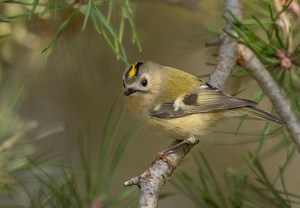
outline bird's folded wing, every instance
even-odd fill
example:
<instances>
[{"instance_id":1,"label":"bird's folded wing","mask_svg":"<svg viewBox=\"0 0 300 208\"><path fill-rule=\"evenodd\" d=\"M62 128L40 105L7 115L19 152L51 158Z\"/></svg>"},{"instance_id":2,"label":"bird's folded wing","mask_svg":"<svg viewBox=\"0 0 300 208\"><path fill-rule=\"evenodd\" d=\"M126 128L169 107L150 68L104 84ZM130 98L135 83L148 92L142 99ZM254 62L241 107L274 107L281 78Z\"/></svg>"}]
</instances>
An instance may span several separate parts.
<instances>
[{"instance_id":1,"label":"bird's folded wing","mask_svg":"<svg viewBox=\"0 0 300 208\"><path fill-rule=\"evenodd\" d=\"M165 103L160 104L153 107L150 112L153 117L160 118L164 118L168 119L182 117L193 114L206 113L211 112L215 112L243 107L255 106L257 104L250 100L243 99L239 98L236 98L224 93L220 90L208 84L197 87L195 92L185 95L183 95L175 100Z\"/></svg>"}]
</instances>

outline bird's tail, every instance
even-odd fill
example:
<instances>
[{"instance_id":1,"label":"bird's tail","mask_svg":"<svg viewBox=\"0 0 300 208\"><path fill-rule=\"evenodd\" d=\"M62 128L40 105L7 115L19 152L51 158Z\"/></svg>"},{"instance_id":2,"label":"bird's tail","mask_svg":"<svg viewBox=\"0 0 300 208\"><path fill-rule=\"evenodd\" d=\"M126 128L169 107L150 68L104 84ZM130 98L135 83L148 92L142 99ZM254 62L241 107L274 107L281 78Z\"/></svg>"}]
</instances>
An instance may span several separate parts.
<instances>
[{"instance_id":1,"label":"bird's tail","mask_svg":"<svg viewBox=\"0 0 300 208\"><path fill-rule=\"evenodd\" d=\"M264 111L260 109L250 106L248 107L239 108L238 111L239 111L246 114L253 116L260 119L265 120L271 121L279 125L285 125L285 122L279 118Z\"/></svg>"}]
</instances>

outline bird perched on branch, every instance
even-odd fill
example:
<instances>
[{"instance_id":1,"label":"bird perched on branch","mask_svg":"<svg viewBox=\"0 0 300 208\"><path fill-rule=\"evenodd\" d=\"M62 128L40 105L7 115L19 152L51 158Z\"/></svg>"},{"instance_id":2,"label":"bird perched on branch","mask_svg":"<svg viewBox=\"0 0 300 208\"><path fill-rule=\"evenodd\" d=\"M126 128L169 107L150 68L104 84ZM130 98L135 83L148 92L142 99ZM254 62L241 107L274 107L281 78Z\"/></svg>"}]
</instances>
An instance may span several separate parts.
<instances>
[{"instance_id":1,"label":"bird perched on branch","mask_svg":"<svg viewBox=\"0 0 300 208\"><path fill-rule=\"evenodd\" d=\"M194 137L199 138L222 120L227 117L246 114L254 117L273 122L279 125L285 125L282 120L266 112L255 107L257 103L250 100L234 97L209 84L186 72L167 66L162 66L153 62L148 61L146 62L136 62L128 67L123 74L123 91L127 105L134 118L138 120L141 125L153 132L178 140L184 140L190 137Z\"/></svg>"}]
</instances>

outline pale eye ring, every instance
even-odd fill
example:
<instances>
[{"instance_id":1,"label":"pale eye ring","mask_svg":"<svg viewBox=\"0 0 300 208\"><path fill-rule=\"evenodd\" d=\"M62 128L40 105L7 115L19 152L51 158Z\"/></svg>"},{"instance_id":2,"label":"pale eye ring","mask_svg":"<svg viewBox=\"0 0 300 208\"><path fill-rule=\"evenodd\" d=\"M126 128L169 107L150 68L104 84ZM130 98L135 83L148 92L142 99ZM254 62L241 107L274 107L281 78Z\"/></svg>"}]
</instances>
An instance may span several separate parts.
<instances>
[{"instance_id":1,"label":"pale eye ring","mask_svg":"<svg viewBox=\"0 0 300 208\"><path fill-rule=\"evenodd\" d=\"M142 79L141 81L141 85L144 87L146 87L148 84L148 80L146 79Z\"/></svg>"}]
</instances>

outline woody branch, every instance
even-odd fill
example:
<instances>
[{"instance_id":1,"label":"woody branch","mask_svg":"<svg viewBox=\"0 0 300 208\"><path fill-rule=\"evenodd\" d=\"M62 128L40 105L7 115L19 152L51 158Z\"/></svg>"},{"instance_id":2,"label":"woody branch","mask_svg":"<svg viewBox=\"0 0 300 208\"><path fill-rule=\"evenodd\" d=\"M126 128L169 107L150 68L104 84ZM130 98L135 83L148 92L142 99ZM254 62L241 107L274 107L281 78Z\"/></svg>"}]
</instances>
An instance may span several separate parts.
<instances>
[{"instance_id":1,"label":"woody branch","mask_svg":"<svg viewBox=\"0 0 300 208\"><path fill-rule=\"evenodd\" d=\"M158 155L156 159L152 163L150 167L144 172L140 175L127 180L124 184L126 186L138 185L140 190L139 207L144 208L154 208L158 206L158 202L159 194L162 188L166 182L168 178L170 178L173 172L183 159L188 153L199 141L193 137L186 140L188 141L186 144L178 146L170 152L164 154ZM222 33L220 37L221 43L220 51L218 61L218 65L215 71L211 75L210 82L222 89L229 77L231 72L236 65L238 54L237 48L238 45L235 40L234 40L226 34ZM231 11L234 14L239 17L241 16L240 4L240 0L225 0L225 11ZM230 25L225 23L225 30L231 30ZM176 145L180 141L173 141L170 145L170 147ZM225 15L229 14L226 12Z\"/></svg>"},{"instance_id":2,"label":"woody branch","mask_svg":"<svg viewBox=\"0 0 300 208\"><path fill-rule=\"evenodd\" d=\"M238 63L246 69L258 83L263 90L267 94L279 115L287 124L287 128L295 143L299 148L300 144L300 125L298 120L288 103L280 91L276 83L272 77L252 51L244 46L240 45L233 39L224 32L220 36L221 45L219 50L218 63L215 71L211 74L209 82L221 89L224 87L232 71ZM127 186L138 185L140 189L139 207L146 208L154 208L158 206L158 200L159 194L167 179L171 177L172 173L182 160L195 145L199 141L189 137L189 142L183 145L176 147L172 152L161 155L159 155L147 170L139 176L134 177L126 181L123 185ZM241 19L242 14L241 9L242 5L240 0L225 0L225 16L230 19L228 11ZM233 33L229 23L224 24L225 30ZM178 145L178 141L174 141L170 146Z\"/></svg>"}]
</instances>

